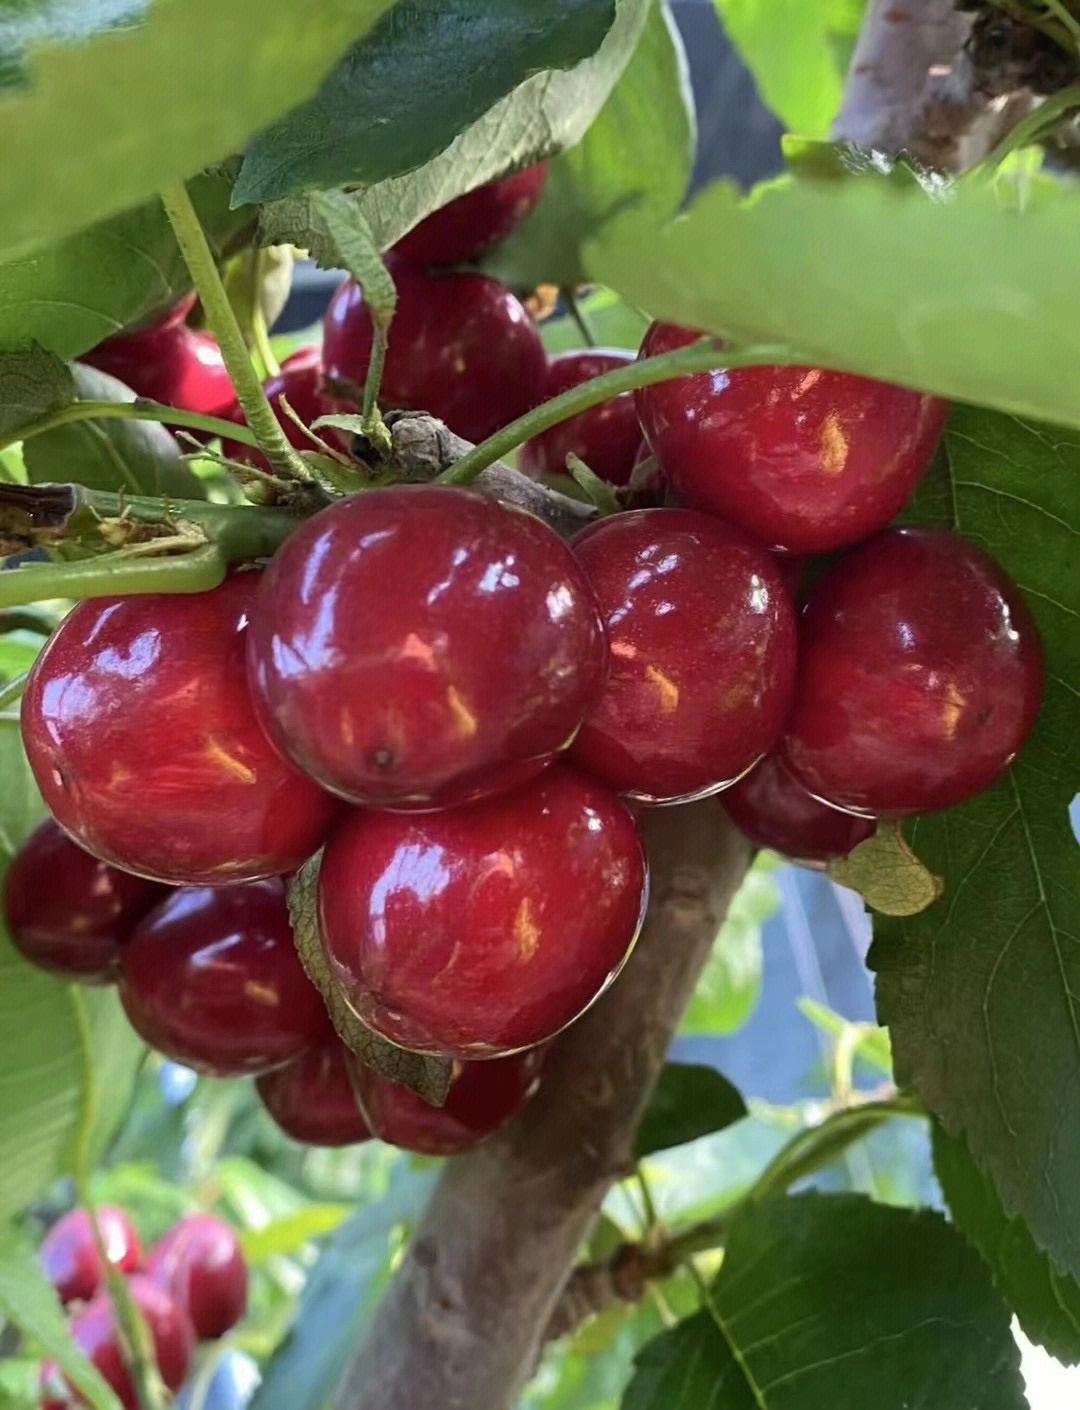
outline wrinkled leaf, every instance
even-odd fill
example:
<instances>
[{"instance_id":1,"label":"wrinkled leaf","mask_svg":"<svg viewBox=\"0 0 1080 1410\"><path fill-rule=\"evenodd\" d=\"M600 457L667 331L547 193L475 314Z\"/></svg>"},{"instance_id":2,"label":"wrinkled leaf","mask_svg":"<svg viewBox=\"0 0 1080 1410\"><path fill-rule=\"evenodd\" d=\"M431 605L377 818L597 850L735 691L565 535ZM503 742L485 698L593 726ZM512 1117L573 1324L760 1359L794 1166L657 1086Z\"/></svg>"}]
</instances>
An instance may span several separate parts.
<instances>
[{"instance_id":1,"label":"wrinkled leaf","mask_svg":"<svg viewBox=\"0 0 1080 1410\"><path fill-rule=\"evenodd\" d=\"M306 250L317 264L327 270L342 269L352 276L364 291L366 302L375 315L389 323L397 299L395 286L375 244L370 228L357 203L341 192L326 191L277 202L265 207L260 216L260 234L268 244L289 243Z\"/></svg>"},{"instance_id":2,"label":"wrinkled leaf","mask_svg":"<svg viewBox=\"0 0 1080 1410\"><path fill-rule=\"evenodd\" d=\"M668 1062L664 1067L636 1136L634 1150L635 1158L640 1159L655 1152L672 1148L724 1129L747 1114L747 1108L741 1093L719 1072L709 1066Z\"/></svg>"},{"instance_id":3,"label":"wrinkled leaf","mask_svg":"<svg viewBox=\"0 0 1080 1410\"><path fill-rule=\"evenodd\" d=\"M7 438L27 424L75 400L76 390L72 374L64 362L42 347L34 347L28 351L0 354L0 437Z\"/></svg>"}]
</instances>

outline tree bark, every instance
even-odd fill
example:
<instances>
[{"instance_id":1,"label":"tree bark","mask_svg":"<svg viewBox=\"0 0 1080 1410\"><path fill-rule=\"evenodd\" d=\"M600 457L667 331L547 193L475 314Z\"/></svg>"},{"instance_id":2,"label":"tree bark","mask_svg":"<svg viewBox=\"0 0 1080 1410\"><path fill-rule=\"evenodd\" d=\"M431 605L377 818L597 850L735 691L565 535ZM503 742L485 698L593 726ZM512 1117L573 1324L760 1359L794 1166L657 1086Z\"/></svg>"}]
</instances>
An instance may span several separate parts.
<instances>
[{"instance_id":1,"label":"tree bark","mask_svg":"<svg viewBox=\"0 0 1080 1410\"><path fill-rule=\"evenodd\" d=\"M516 1122L469 1154L449 1162L413 1241L336 1396L335 1410L510 1410L535 1366L557 1301L609 1186L631 1170L634 1134L675 1030L749 859L748 847L713 798L681 807L649 811L642 818L652 875L651 901L639 943L613 987L561 1038L537 1095Z\"/></svg>"}]
</instances>

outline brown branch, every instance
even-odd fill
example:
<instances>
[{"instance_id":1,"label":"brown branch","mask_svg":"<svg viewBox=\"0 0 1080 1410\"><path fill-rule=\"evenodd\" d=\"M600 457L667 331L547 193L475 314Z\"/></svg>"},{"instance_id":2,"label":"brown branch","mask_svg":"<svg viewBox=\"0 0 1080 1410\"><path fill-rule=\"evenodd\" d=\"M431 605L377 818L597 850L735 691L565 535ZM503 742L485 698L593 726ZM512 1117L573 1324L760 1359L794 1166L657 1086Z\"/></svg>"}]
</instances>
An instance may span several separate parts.
<instances>
[{"instance_id":1,"label":"brown branch","mask_svg":"<svg viewBox=\"0 0 1080 1410\"><path fill-rule=\"evenodd\" d=\"M747 864L750 852L713 799L681 807L650 811L642 819L652 867L652 898L641 940L616 984L562 1039L537 1096L518 1120L475 1151L448 1163L435 1195L336 1396L335 1410L510 1410L532 1370L561 1292L610 1184L631 1169L633 1137L674 1031Z\"/></svg>"}]
</instances>

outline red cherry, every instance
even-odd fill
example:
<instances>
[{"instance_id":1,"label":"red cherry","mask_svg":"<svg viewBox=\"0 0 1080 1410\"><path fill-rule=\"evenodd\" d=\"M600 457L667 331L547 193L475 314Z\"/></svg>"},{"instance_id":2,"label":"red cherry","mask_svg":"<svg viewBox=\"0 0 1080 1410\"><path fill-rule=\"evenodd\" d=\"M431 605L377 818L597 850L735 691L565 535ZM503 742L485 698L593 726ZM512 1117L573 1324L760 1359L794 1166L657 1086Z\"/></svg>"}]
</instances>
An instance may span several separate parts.
<instances>
[{"instance_id":1,"label":"red cherry","mask_svg":"<svg viewBox=\"0 0 1080 1410\"><path fill-rule=\"evenodd\" d=\"M194 1214L180 1219L151 1250L147 1259L146 1275L168 1292L188 1315L198 1339L216 1339L231 1329L244 1315L247 1303L248 1271L239 1240L233 1227L214 1214Z\"/></svg>"},{"instance_id":2,"label":"red cherry","mask_svg":"<svg viewBox=\"0 0 1080 1410\"><path fill-rule=\"evenodd\" d=\"M147 322L135 331L145 331L151 327L163 330L179 326L185 323L197 301L198 297L196 290L192 290L157 317ZM117 335L118 339L124 335Z\"/></svg>"},{"instance_id":3,"label":"red cherry","mask_svg":"<svg viewBox=\"0 0 1080 1410\"><path fill-rule=\"evenodd\" d=\"M560 423L521 446L519 461L521 468L534 475L565 473L567 454L576 454L599 478L620 487L628 483L643 444L633 393L624 393ZM564 353L549 363L543 398L547 400L581 383L634 361L634 353L611 349Z\"/></svg>"},{"instance_id":4,"label":"red cherry","mask_svg":"<svg viewBox=\"0 0 1080 1410\"><path fill-rule=\"evenodd\" d=\"M360 1113L346 1067L346 1048L337 1038L331 1038L294 1061L258 1078L256 1090L264 1106L278 1126L295 1140L315 1146L343 1146L366 1140L371 1134Z\"/></svg>"},{"instance_id":5,"label":"red cherry","mask_svg":"<svg viewBox=\"0 0 1080 1410\"><path fill-rule=\"evenodd\" d=\"M688 505L724 516L770 546L801 553L820 552L851 544L882 527L899 511L930 464L949 410L948 402L896 386L840 372L804 367L750 367L696 374L636 391L640 421L667 478ZM647 333L639 354L645 358L685 346L701 335L691 330L656 322Z\"/></svg>"},{"instance_id":6,"label":"red cherry","mask_svg":"<svg viewBox=\"0 0 1080 1410\"><path fill-rule=\"evenodd\" d=\"M282 751L311 776L343 797L381 807L441 805L502 790L533 774L568 744L601 686L605 648L592 594L572 553L540 520L464 489L415 485L371 490L338 502L312 517L282 546L264 574L249 633L249 680L261 724Z\"/></svg>"},{"instance_id":7,"label":"red cherry","mask_svg":"<svg viewBox=\"0 0 1080 1410\"><path fill-rule=\"evenodd\" d=\"M443 1108L436 1108L408 1089L385 1078L353 1058L352 1064L357 1094L372 1131L380 1140L403 1149L432 1156L452 1155L471 1148L507 1122L522 1109L539 1084L543 1052L535 1049L491 1061L460 1063Z\"/></svg>"},{"instance_id":8,"label":"red cherry","mask_svg":"<svg viewBox=\"0 0 1080 1410\"><path fill-rule=\"evenodd\" d=\"M476 443L533 407L541 396L547 360L535 325L522 304L503 284L479 274L431 275L396 262L391 266L398 294L381 389L381 399L386 406L427 411L445 421L451 430ZM372 344L372 325L360 288L350 278L341 285L331 299L324 320L323 358L327 377L364 385Z\"/></svg>"},{"instance_id":9,"label":"red cherry","mask_svg":"<svg viewBox=\"0 0 1080 1410\"><path fill-rule=\"evenodd\" d=\"M318 451L315 443L280 406L283 398L304 424L309 427L319 418L333 413L337 405L322 392L323 374L321 348L311 345L297 350L282 362L280 373L263 383L265 393L290 444L301 451ZM268 470L267 461L257 449L235 441L225 440L222 449L228 458ZM237 402L229 411L228 418L242 424L245 417ZM314 433L324 441L335 442L335 433L326 427Z\"/></svg>"},{"instance_id":10,"label":"red cherry","mask_svg":"<svg viewBox=\"0 0 1080 1410\"><path fill-rule=\"evenodd\" d=\"M491 181L466 193L430 214L395 244L394 254L415 264L448 265L472 260L490 246L505 238L540 199L550 165L545 161L504 178Z\"/></svg>"},{"instance_id":11,"label":"red cherry","mask_svg":"<svg viewBox=\"0 0 1080 1410\"><path fill-rule=\"evenodd\" d=\"M195 1346L195 1334L186 1313L168 1293L143 1275L136 1275L127 1283L130 1293L149 1329L159 1370L167 1388L175 1392L187 1376ZM103 1290L70 1323L71 1336L116 1393L126 1410L138 1410L139 1398L122 1349L120 1334L111 1302ZM76 1405L82 1403L82 1397L72 1391Z\"/></svg>"},{"instance_id":12,"label":"red cherry","mask_svg":"<svg viewBox=\"0 0 1080 1410\"><path fill-rule=\"evenodd\" d=\"M50 818L39 825L23 842L12 860L4 882L3 915L12 942L27 960L53 973L84 982L108 982L115 977L120 947L136 922L167 893L163 887L107 865L70 840Z\"/></svg>"},{"instance_id":13,"label":"red cherry","mask_svg":"<svg viewBox=\"0 0 1080 1410\"><path fill-rule=\"evenodd\" d=\"M257 1074L292 1060L308 1048L326 1039L333 1031L320 994L310 982L295 951L282 880L278 878L222 888L179 888L136 928L122 952L119 991L128 1019L147 1043L170 1058L213 1076Z\"/></svg>"},{"instance_id":14,"label":"red cherry","mask_svg":"<svg viewBox=\"0 0 1080 1410\"><path fill-rule=\"evenodd\" d=\"M38 1255L44 1271L63 1302L88 1301L98 1292L104 1277L104 1270L95 1238L90 1213L78 1207L63 1215L50 1229L43 1240ZM105 1205L95 1211L97 1225L109 1262L125 1273L135 1272L142 1265L142 1248L136 1231L125 1211L117 1207Z\"/></svg>"},{"instance_id":15,"label":"red cherry","mask_svg":"<svg viewBox=\"0 0 1080 1410\"><path fill-rule=\"evenodd\" d=\"M769 553L720 521L688 509L645 509L613 516L577 534L572 545L596 592L608 634L611 668L605 689L570 750L574 761L616 789L647 802L673 802L719 790L734 781L777 742L788 716L795 672L796 640L794 611Z\"/></svg>"},{"instance_id":16,"label":"red cherry","mask_svg":"<svg viewBox=\"0 0 1080 1410\"><path fill-rule=\"evenodd\" d=\"M279 756L259 728L247 691L244 661L245 633L259 575L239 572L208 593L88 599L71 610L35 662L22 703L22 736L36 781L55 819L81 846L111 864L162 882L220 883L292 871L318 848L338 813L338 803Z\"/></svg>"},{"instance_id":17,"label":"red cherry","mask_svg":"<svg viewBox=\"0 0 1080 1410\"><path fill-rule=\"evenodd\" d=\"M1007 769L1034 726L1043 694L1043 654L1038 631L1018 589L989 557L967 541L940 529L888 530L843 557L813 588L804 610L795 705L783 746L784 761L804 786L823 799L853 812L881 816L900 816L953 806L988 787Z\"/></svg>"},{"instance_id":18,"label":"red cherry","mask_svg":"<svg viewBox=\"0 0 1080 1410\"><path fill-rule=\"evenodd\" d=\"M209 334L193 330L168 315L164 321L144 330L125 333L109 339L82 355L80 360L117 378L139 396L174 407L211 416L226 416L235 403L236 394L217 343Z\"/></svg>"},{"instance_id":19,"label":"red cherry","mask_svg":"<svg viewBox=\"0 0 1080 1410\"><path fill-rule=\"evenodd\" d=\"M772 849L787 857L801 861L824 863L836 856L845 856L859 843L874 834L877 825L875 821L838 810L817 800L790 774L776 753L767 756L746 775L723 793L720 801L735 824L757 846Z\"/></svg>"},{"instance_id":20,"label":"red cherry","mask_svg":"<svg viewBox=\"0 0 1080 1410\"><path fill-rule=\"evenodd\" d=\"M646 893L646 865L641 842L630 814L604 788L558 766L514 794L470 806L423 815L355 812L329 842L322 863L318 890L322 937L333 974L361 1019L391 1041L408 1048L462 1058L495 1056L528 1047L550 1038L585 1010L618 972L637 935Z\"/></svg>"}]
</instances>

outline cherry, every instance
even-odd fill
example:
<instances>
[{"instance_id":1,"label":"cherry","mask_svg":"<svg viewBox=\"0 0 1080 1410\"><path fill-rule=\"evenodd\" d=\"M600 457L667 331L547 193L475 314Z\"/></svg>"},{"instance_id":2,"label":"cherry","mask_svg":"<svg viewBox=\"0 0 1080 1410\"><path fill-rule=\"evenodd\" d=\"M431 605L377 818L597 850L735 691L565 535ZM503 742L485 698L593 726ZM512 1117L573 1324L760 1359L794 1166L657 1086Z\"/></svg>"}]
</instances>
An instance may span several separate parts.
<instances>
[{"instance_id":1,"label":"cherry","mask_svg":"<svg viewBox=\"0 0 1080 1410\"><path fill-rule=\"evenodd\" d=\"M470 491L430 484L373 489L338 502L310 518L283 544L263 576L248 635L249 677L259 721L281 750L313 778L343 797L380 807L438 806L501 790L536 772L569 743L599 689L604 666L604 641L592 593L570 549L539 520Z\"/></svg>"},{"instance_id":2,"label":"cherry","mask_svg":"<svg viewBox=\"0 0 1080 1410\"><path fill-rule=\"evenodd\" d=\"M720 801L735 824L757 846L771 849L796 860L823 863L837 856L845 856L859 843L871 836L876 829L876 821L838 810L817 800L791 775L776 753L767 756L746 775L723 793Z\"/></svg>"},{"instance_id":3,"label":"cherry","mask_svg":"<svg viewBox=\"0 0 1080 1410\"><path fill-rule=\"evenodd\" d=\"M336 404L322 392L323 372L321 349L316 345L301 347L283 361L280 372L264 382L264 391L290 444L301 451L318 451L316 443L301 430L281 406L283 398L304 424L309 427L316 419L335 412ZM222 449L228 458L266 470L270 469L264 457L256 448L235 441L225 440ZM229 411L228 418L243 424L243 413L237 402ZM332 442L336 439L335 432L326 427L315 433L321 439Z\"/></svg>"},{"instance_id":4,"label":"cherry","mask_svg":"<svg viewBox=\"0 0 1080 1410\"><path fill-rule=\"evenodd\" d=\"M429 215L396 243L393 252L404 260L417 264L448 265L472 260L490 246L505 238L540 199L550 165L545 161L503 178L494 180L465 193Z\"/></svg>"},{"instance_id":5,"label":"cherry","mask_svg":"<svg viewBox=\"0 0 1080 1410\"><path fill-rule=\"evenodd\" d=\"M49 1230L42 1242L38 1256L45 1273L63 1302L88 1301L97 1293L104 1279L104 1270L94 1233L90 1212L78 1207L63 1215ZM95 1210L97 1226L109 1262L125 1273L137 1271L142 1263L142 1248L136 1231L125 1211L117 1207L106 1205Z\"/></svg>"},{"instance_id":6,"label":"cherry","mask_svg":"<svg viewBox=\"0 0 1080 1410\"><path fill-rule=\"evenodd\" d=\"M4 882L3 901L4 918L13 944L27 960L48 971L85 982L107 982L115 977L120 948L135 923L166 894L165 888L103 863L70 840L51 819L45 820L24 840L11 862Z\"/></svg>"},{"instance_id":7,"label":"cherry","mask_svg":"<svg viewBox=\"0 0 1080 1410\"><path fill-rule=\"evenodd\" d=\"M640 839L630 814L603 787L557 766L517 793L465 807L422 815L355 812L329 842L323 858L318 889L321 932L331 971L361 1020L391 1041L408 1048L464 1058L502 1055L549 1039L586 1009L617 973L637 936L646 893L646 864Z\"/></svg>"},{"instance_id":8,"label":"cherry","mask_svg":"<svg viewBox=\"0 0 1080 1410\"><path fill-rule=\"evenodd\" d=\"M135 1275L128 1283L130 1294L149 1329L159 1370L167 1389L176 1392L187 1375L195 1347L195 1333L183 1308L163 1289L143 1275ZM71 1322L70 1331L73 1338L115 1392L126 1410L139 1410L139 1397L127 1365L113 1308L107 1295L103 1290ZM72 1391L76 1403L82 1403L82 1398Z\"/></svg>"},{"instance_id":9,"label":"cherry","mask_svg":"<svg viewBox=\"0 0 1080 1410\"><path fill-rule=\"evenodd\" d=\"M696 374L636 391L640 421L667 478L682 498L693 507L722 515L766 544L798 553L820 552L851 544L882 527L899 511L930 464L948 413L948 403L918 392L840 372L804 367L750 367ZM656 322L647 332L639 354L645 358L689 344L701 335L691 330Z\"/></svg>"},{"instance_id":10,"label":"cherry","mask_svg":"<svg viewBox=\"0 0 1080 1410\"><path fill-rule=\"evenodd\" d=\"M169 1058L214 1076L256 1074L289 1061L333 1033L322 998L306 975L295 950L282 880L274 879L221 888L180 888L137 927L122 951L119 993L129 1020L146 1042Z\"/></svg>"},{"instance_id":11,"label":"cherry","mask_svg":"<svg viewBox=\"0 0 1080 1410\"><path fill-rule=\"evenodd\" d=\"M80 602L62 622L33 666L22 704L22 736L37 783L56 821L83 847L110 864L165 883L221 883L288 872L301 864L321 843L340 805L276 754L257 723L245 683L244 648L247 620L259 578L255 573L237 573L210 592L95 599Z\"/></svg>"},{"instance_id":12,"label":"cherry","mask_svg":"<svg viewBox=\"0 0 1080 1410\"><path fill-rule=\"evenodd\" d=\"M733 782L776 744L787 718L795 674L796 638L794 611L770 554L719 520L690 510L657 508L618 514L580 532L572 545L597 594L608 635L611 670L603 692L571 748L573 760L617 790L647 802L673 802L719 790Z\"/></svg>"},{"instance_id":13,"label":"cherry","mask_svg":"<svg viewBox=\"0 0 1080 1410\"><path fill-rule=\"evenodd\" d=\"M522 468L533 475L567 473L566 456L574 452L599 478L620 487L628 483L643 444L633 393L624 393L560 423L521 446L519 462ZM544 388L544 399L549 399L587 380L632 362L635 354L613 349L598 349L565 353L550 361Z\"/></svg>"},{"instance_id":14,"label":"cherry","mask_svg":"<svg viewBox=\"0 0 1080 1410\"><path fill-rule=\"evenodd\" d=\"M346 1048L337 1038L331 1038L292 1062L258 1078L255 1087L263 1105L280 1128L295 1140L315 1146L343 1146L366 1140L371 1134L360 1113L346 1067Z\"/></svg>"},{"instance_id":15,"label":"cherry","mask_svg":"<svg viewBox=\"0 0 1080 1410\"><path fill-rule=\"evenodd\" d=\"M147 1276L167 1291L188 1316L199 1339L216 1339L237 1324L246 1311L248 1280L247 1267L236 1231L226 1222L213 1214L202 1213L187 1216L178 1221L149 1252L146 1268Z\"/></svg>"},{"instance_id":16,"label":"cherry","mask_svg":"<svg viewBox=\"0 0 1080 1410\"><path fill-rule=\"evenodd\" d=\"M174 309L163 321L142 330L127 332L106 340L80 357L81 361L117 378L139 396L174 407L211 416L227 416L236 401L236 394L217 342L209 334L190 329L176 317Z\"/></svg>"},{"instance_id":17,"label":"cherry","mask_svg":"<svg viewBox=\"0 0 1080 1410\"><path fill-rule=\"evenodd\" d=\"M940 529L909 528L884 532L846 555L813 587L804 610L795 705L783 745L783 760L803 785L820 798L853 812L879 816L899 816L950 807L985 789L1007 769L1035 724L1043 692L1043 654L1038 631L1018 589L990 558L969 542Z\"/></svg>"},{"instance_id":18,"label":"cherry","mask_svg":"<svg viewBox=\"0 0 1080 1410\"><path fill-rule=\"evenodd\" d=\"M512 293L496 280L477 274L430 275L395 261L390 263L398 294L381 388L381 400L388 406L427 411L445 421L451 430L469 441L479 442L535 405L541 397L547 357L530 314ZM335 292L326 311L322 352L327 377L363 386L372 346L372 324L360 288L349 278Z\"/></svg>"}]
</instances>

